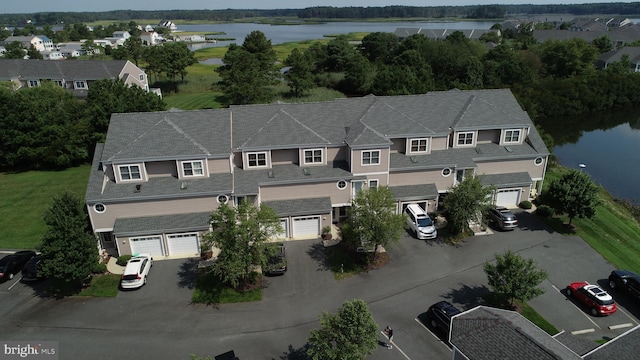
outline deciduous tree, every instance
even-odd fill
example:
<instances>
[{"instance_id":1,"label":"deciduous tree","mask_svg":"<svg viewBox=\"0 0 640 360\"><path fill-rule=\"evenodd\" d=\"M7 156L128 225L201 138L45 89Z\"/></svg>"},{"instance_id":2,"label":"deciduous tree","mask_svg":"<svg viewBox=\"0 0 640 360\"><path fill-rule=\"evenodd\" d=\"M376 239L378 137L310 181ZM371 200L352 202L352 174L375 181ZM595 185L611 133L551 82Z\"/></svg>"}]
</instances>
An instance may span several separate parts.
<instances>
[{"instance_id":1,"label":"deciduous tree","mask_svg":"<svg viewBox=\"0 0 640 360\"><path fill-rule=\"evenodd\" d=\"M569 216L569 226L574 218L593 218L596 213L596 208L600 202L598 196L599 187L593 183L589 175L574 169L571 169L560 178L552 181L547 191L543 196L543 202L556 210L556 214L565 213Z\"/></svg>"},{"instance_id":2,"label":"deciduous tree","mask_svg":"<svg viewBox=\"0 0 640 360\"><path fill-rule=\"evenodd\" d=\"M512 304L514 300L526 301L545 292L537 286L548 277L546 271L537 269L534 259L525 259L509 250L502 254L495 254L495 264L488 262L484 263L483 269L487 275L489 285L495 293L502 296Z\"/></svg>"},{"instance_id":3,"label":"deciduous tree","mask_svg":"<svg viewBox=\"0 0 640 360\"><path fill-rule=\"evenodd\" d=\"M372 353L378 345L377 334L378 327L365 302L359 299L354 299L343 304L336 314L325 312L320 316L321 329L311 331L309 339L309 347L306 353L314 360L361 360Z\"/></svg>"},{"instance_id":4,"label":"deciduous tree","mask_svg":"<svg viewBox=\"0 0 640 360\"><path fill-rule=\"evenodd\" d=\"M494 192L494 187L488 186L484 187L477 176L466 176L463 180L456 185L450 188L443 200L443 206L447 213L448 219L454 232L464 232L468 227L469 221L472 220L478 223L481 221L481 216L485 211L488 205L488 198Z\"/></svg>"}]
</instances>

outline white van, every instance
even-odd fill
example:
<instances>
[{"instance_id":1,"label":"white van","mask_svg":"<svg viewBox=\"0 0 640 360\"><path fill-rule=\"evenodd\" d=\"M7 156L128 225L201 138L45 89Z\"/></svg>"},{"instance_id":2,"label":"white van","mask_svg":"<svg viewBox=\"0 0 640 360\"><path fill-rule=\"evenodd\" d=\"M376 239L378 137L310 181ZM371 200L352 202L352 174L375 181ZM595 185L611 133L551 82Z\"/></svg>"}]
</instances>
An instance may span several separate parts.
<instances>
[{"instance_id":1,"label":"white van","mask_svg":"<svg viewBox=\"0 0 640 360\"><path fill-rule=\"evenodd\" d=\"M410 204L405 208L405 213L407 217L407 223L411 231L419 239L435 239L437 236L437 231L433 222L425 210L421 208L418 204Z\"/></svg>"}]
</instances>

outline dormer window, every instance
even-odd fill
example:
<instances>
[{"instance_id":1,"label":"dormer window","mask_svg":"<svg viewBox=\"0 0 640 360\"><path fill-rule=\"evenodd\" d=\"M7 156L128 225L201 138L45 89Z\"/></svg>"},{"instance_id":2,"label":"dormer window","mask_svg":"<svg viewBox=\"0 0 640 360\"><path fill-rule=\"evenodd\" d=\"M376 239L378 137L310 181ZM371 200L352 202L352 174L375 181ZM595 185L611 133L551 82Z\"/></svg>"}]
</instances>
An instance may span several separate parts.
<instances>
[{"instance_id":1,"label":"dormer window","mask_svg":"<svg viewBox=\"0 0 640 360\"><path fill-rule=\"evenodd\" d=\"M519 143L520 141L520 137L521 131L520 129L516 129L514 130L505 130L504 135L505 133L504 139L504 143Z\"/></svg>"},{"instance_id":2,"label":"dormer window","mask_svg":"<svg viewBox=\"0 0 640 360\"><path fill-rule=\"evenodd\" d=\"M38 87L40 84L39 80L29 80L28 82L28 86L31 87Z\"/></svg>"},{"instance_id":3,"label":"dormer window","mask_svg":"<svg viewBox=\"0 0 640 360\"><path fill-rule=\"evenodd\" d=\"M472 145L473 145L474 141L474 133L472 132L460 132L462 133L458 133L457 145L461 146Z\"/></svg>"},{"instance_id":4,"label":"dormer window","mask_svg":"<svg viewBox=\"0 0 640 360\"><path fill-rule=\"evenodd\" d=\"M125 181L136 180L140 180L141 178L140 166L138 165L121 165L118 167L119 171L121 180Z\"/></svg>"},{"instance_id":5,"label":"dormer window","mask_svg":"<svg viewBox=\"0 0 640 360\"><path fill-rule=\"evenodd\" d=\"M322 149L310 149L308 150L304 150L304 164L319 164L323 163L323 158Z\"/></svg>"},{"instance_id":6,"label":"dormer window","mask_svg":"<svg viewBox=\"0 0 640 360\"><path fill-rule=\"evenodd\" d=\"M200 176L204 176L203 163L203 162L199 160L200 161L191 161L183 162L182 165L183 176L185 177Z\"/></svg>"},{"instance_id":7,"label":"dormer window","mask_svg":"<svg viewBox=\"0 0 640 360\"><path fill-rule=\"evenodd\" d=\"M249 168L258 167L266 167L267 165L267 153L265 152L260 152L256 153L248 153L247 156L247 164Z\"/></svg>"},{"instance_id":8,"label":"dormer window","mask_svg":"<svg viewBox=\"0 0 640 360\"><path fill-rule=\"evenodd\" d=\"M74 81L75 90L76 89L87 89L87 85L85 81Z\"/></svg>"},{"instance_id":9,"label":"dormer window","mask_svg":"<svg viewBox=\"0 0 640 360\"><path fill-rule=\"evenodd\" d=\"M376 165L380 164L380 151L378 150L372 150L370 151L362 151L362 165Z\"/></svg>"},{"instance_id":10,"label":"dormer window","mask_svg":"<svg viewBox=\"0 0 640 360\"><path fill-rule=\"evenodd\" d=\"M428 146L428 139L424 138L421 138L417 139L411 139L410 142L410 152L413 153L422 153L427 152Z\"/></svg>"},{"instance_id":11,"label":"dormer window","mask_svg":"<svg viewBox=\"0 0 640 360\"><path fill-rule=\"evenodd\" d=\"M53 80L53 81L57 86L64 87L64 83L63 80Z\"/></svg>"}]
</instances>

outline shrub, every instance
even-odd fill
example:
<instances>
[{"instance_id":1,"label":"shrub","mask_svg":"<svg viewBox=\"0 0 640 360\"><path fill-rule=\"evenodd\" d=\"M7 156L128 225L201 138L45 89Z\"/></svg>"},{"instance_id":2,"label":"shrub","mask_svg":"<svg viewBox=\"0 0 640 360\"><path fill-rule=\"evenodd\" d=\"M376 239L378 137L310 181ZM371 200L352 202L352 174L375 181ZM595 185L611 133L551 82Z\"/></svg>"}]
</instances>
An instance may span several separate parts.
<instances>
[{"instance_id":1,"label":"shrub","mask_svg":"<svg viewBox=\"0 0 640 360\"><path fill-rule=\"evenodd\" d=\"M521 208L527 210L532 208L532 203L530 201L526 200L524 201L522 201L517 205Z\"/></svg>"},{"instance_id":2,"label":"shrub","mask_svg":"<svg viewBox=\"0 0 640 360\"><path fill-rule=\"evenodd\" d=\"M106 264L104 263L96 263L93 268L92 271L93 274L102 274L106 272L107 270Z\"/></svg>"},{"instance_id":3,"label":"shrub","mask_svg":"<svg viewBox=\"0 0 640 360\"><path fill-rule=\"evenodd\" d=\"M121 266L125 266L130 259L131 259L132 255L123 255L119 256L116 263Z\"/></svg>"},{"instance_id":4,"label":"shrub","mask_svg":"<svg viewBox=\"0 0 640 360\"><path fill-rule=\"evenodd\" d=\"M554 209L547 205L540 205L536 210L536 214L543 217L550 217L554 215Z\"/></svg>"}]
</instances>

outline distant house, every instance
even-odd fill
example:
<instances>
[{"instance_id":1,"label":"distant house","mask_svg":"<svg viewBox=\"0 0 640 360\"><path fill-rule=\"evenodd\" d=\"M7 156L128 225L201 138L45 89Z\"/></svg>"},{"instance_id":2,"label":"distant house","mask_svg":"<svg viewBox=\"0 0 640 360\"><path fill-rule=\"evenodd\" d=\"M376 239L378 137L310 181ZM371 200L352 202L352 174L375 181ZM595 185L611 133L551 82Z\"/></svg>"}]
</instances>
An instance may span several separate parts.
<instances>
[{"instance_id":1,"label":"distant house","mask_svg":"<svg viewBox=\"0 0 640 360\"><path fill-rule=\"evenodd\" d=\"M630 64L630 69L635 72L640 72L640 47L624 47L614 50L601 54L596 64L597 67L602 69L607 68L610 64L621 61L625 55L629 58Z\"/></svg>"},{"instance_id":2,"label":"distant house","mask_svg":"<svg viewBox=\"0 0 640 360\"><path fill-rule=\"evenodd\" d=\"M435 40L445 40L447 37L455 32L461 32L466 38L478 40L484 34L492 32L500 35L500 30L484 29L469 29L465 30L457 29L434 29L412 28L397 28L394 33L398 37L400 41L412 35L419 34Z\"/></svg>"},{"instance_id":3,"label":"distant house","mask_svg":"<svg viewBox=\"0 0 640 360\"><path fill-rule=\"evenodd\" d=\"M152 32L156 30L152 27L154 26L148 25L146 25L144 29L145 32Z\"/></svg>"},{"instance_id":4,"label":"distant house","mask_svg":"<svg viewBox=\"0 0 640 360\"><path fill-rule=\"evenodd\" d=\"M170 31L174 31L177 30L177 26L172 22L168 20L161 20L158 24L159 27L166 28L170 30Z\"/></svg>"},{"instance_id":5,"label":"distant house","mask_svg":"<svg viewBox=\"0 0 640 360\"><path fill-rule=\"evenodd\" d=\"M0 81L11 81L16 89L24 87L38 87L42 81L51 81L67 90L79 98L86 97L91 86L95 81L103 79L121 79L130 86L137 86L150 92L146 73L128 60L94 61L89 60L77 61L63 61L21 60L8 59L0 61Z\"/></svg>"},{"instance_id":6,"label":"distant house","mask_svg":"<svg viewBox=\"0 0 640 360\"><path fill-rule=\"evenodd\" d=\"M66 58L73 58L78 57L82 55L86 55L86 51L82 48L83 42L67 42L65 43L61 43L57 44L57 48L62 54Z\"/></svg>"},{"instance_id":7,"label":"distant house","mask_svg":"<svg viewBox=\"0 0 640 360\"><path fill-rule=\"evenodd\" d=\"M113 38L119 39L123 39L123 41L125 41L131 37L130 33L127 31L115 31L112 35Z\"/></svg>"},{"instance_id":8,"label":"distant house","mask_svg":"<svg viewBox=\"0 0 640 360\"><path fill-rule=\"evenodd\" d=\"M140 34L140 39L142 40L142 44L145 45L150 46L157 45L160 41L161 37L158 33L154 31L148 32L145 31Z\"/></svg>"},{"instance_id":9,"label":"distant house","mask_svg":"<svg viewBox=\"0 0 640 360\"><path fill-rule=\"evenodd\" d=\"M549 40L568 40L576 38L580 38L589 43L592 43L596 39L607 35L611 41L614 48L620 48L636 41L640 40L640 25L631 25L614 30L590 31L551 30L533 30L532 36L539 42L543 42Z\"/></svg>"},{"instance_id":10,"label":"distant house","mask_svg":"<svg viewBox=\"0 0 640 360\"><path fill-rule=\"evenodd\" d=\"M192 34L188 35L180 35L176 38L180 40L178 41L193 42L205 42L206 40L205 36L204 35L196 34Z\"/></svg>"},{"instance_id":11,"label":"distant house","mask_svg":"<svg viewBox=\"0 0 640 360\"><path fill-rule=\"evenodd\" d=\"M45 51L41 52L42 55L44 60L62 60L65 58L61 51L55 50L53 51Z\"/></svg>"},{"instance_id":12,"label":"distant house","mask_svg":"<svg viewBox=\"0 0 640 360\"><path fill-rule=\"evenodd\" d=\"M32 45L38 51L50 51L54 50L53 41L47 37L43 35L39 35L35 36L9 36L2 42L4 45L9 44L16 41L22 43L23 47L29 49Z\"/></svg>"}]
</instances>

